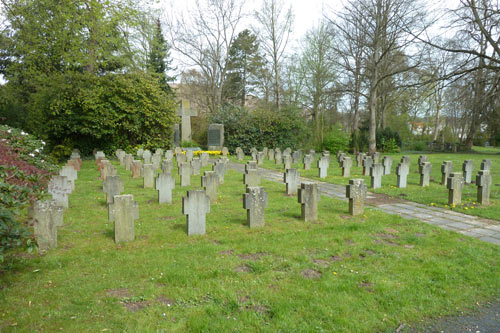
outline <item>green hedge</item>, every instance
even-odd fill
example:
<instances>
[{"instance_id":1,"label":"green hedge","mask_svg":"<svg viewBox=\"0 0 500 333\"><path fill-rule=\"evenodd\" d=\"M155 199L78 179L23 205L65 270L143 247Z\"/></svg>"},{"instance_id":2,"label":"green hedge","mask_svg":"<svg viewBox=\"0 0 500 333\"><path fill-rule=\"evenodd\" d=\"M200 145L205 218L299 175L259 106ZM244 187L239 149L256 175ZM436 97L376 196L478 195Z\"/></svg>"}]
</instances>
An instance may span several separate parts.
<instances>
[{"instance_id":1,"label":"green hedge","mask_svg":"<svg viewBox=\"0 0 500 333\"><path fill-rule=\"evenodd\" d=\"M274 148L279 147L283 149L287 147L294 149L300 148L305 141L310 137L310 132L303 117L298 110L290 109L286 109L279 111L264 110L260 109L249 112L247 109L230 105L226 105L208 119L210 123L219 123L224 124L225 139L224 144L231 152L235 151L236 147L241 147L247 154L253 146L260 150L264 147Z\"/></svg>"}]
</instances>

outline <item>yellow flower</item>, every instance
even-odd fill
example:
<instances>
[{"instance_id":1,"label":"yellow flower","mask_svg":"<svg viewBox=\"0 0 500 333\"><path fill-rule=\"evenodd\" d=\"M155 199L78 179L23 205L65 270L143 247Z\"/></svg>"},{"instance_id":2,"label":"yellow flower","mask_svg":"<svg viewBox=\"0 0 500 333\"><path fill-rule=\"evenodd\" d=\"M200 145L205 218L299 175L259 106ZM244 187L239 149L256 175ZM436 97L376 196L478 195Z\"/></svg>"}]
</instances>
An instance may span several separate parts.
<instances>
[{"instance_id":1,"label":"yellow flower","mask_svg":"<svg viewBox=\"0 0 500 333\"><path fill-rule=\"evenodd\" d=\"M468 210L468 207L465 207L465 210Z\"/></svg>"},{"instance_id":2,"label":"yellow flower","mask_svg":"<svg viewBox=\"0 0 500 333\"><path fill-rule=\"evenodd\" d=\"M456 206L456 204L452 204L454 205L451 207L455 208Z\"/></svg>"},{"instance_id":3,"label":"yellow flower","mask_svg":"<svg viewBox=\"0 0 500 333\"><path fill-rule=\"evenodd\" d=\"M431 203L431 206L435 206L435 204L433 203Z\"/></svg>"},{"instance_id":4,"label":"yellow flower","mask_svg":"<svg viewBox=\"0 0 500 333\"><path fill-rule=\"evenodd\" d=\"M337 272L333 272L334 275L337 275Z\"/></svg>"}]
</instances>

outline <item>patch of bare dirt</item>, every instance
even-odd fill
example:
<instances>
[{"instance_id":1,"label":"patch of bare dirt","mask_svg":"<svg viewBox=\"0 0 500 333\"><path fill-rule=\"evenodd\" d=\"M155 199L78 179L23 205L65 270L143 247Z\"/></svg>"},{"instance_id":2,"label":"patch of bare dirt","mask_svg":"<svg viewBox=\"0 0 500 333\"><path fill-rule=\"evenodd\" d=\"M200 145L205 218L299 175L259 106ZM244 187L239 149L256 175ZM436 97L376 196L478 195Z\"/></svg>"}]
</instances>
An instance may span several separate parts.
<instances>
[{"instance_id":1,"label":"patch of bare dirt","mask_svg":"<svg viewBox=\"0 0 500 333\"><path fill-rule=\"evenodd\" d=\"M313 262L317 265L321 267L328 267L330 263L329 261L321 259L314 259Z\"/></svg>"},{"instance_id":2,"label":"patch of bare dirt","mask_svg":"<svg viewBox=\"0 0 500 333\"><path fill-rule=\"evenodd\" d=\"M373 284L370 282L365 280L365 281L360 282L358 285L360 287L365 289L370 292L373 292Z\"/></svg>"},{"instance_id":3,"label":"patch of bare dirt","mask_svg":"<svg viewBox=\"0 0 500 333\"><path fill-rule=\"evenodd\" d=\"M174 300L163 295L161 295L156 298L156 302L161 304L163 305L170 306L175 304L175 300Z\"/></svg>"},{"instance_id":4,"label":"patch of bare dirt","mask_svg":"<svg viewBox=\"0 0 500 333\"><path fill-rule=\"evenodd\" d=\"M367 257L368 256L374 255L375 253L375 252L371 250L367 250L364 252L359 254L359 259L363 259Z\"/></svg>"},{"instance_id":5,"label":"patch of bare dirt","mask_svg":"<svg viewBox=\"0 0 500 333\"><path fill-rule=\"evenodd\" d=\"M257 253L243 254L239 254L238 256L240 259L247 260L255 261L260 259L260 258L264 256L269 255L269 254L263 252L259 252Z\"/></svg>"},{"instance_id":6,"label":"patch of bare dirt","mask_svg":"<svg viewBox=\"0 0 500 333\"><path fill-rule=\"evenodd\" d=\"M237 267L233 270L233 271L237 273L242 272L253 272L253 268L247 265L241 265Z\"/></svg>"},{"instance_id":7,"label":"patch of bare dirt","mask_svg":"<svg viewBox=\"0 0 500 333\"><path fill-rule=\"evenodd\" d=\"M346 242L346 244L351 246L356 244L352 241L348 239L344 241Z\"/></svg>"},{"instance_id":8,"label":"patch of bare dirt","mask_svg":"<svg viewBox=\"0 0 500 333\"><path fill-rule=\"evenodd\" d=\"M377 194L373 193L372 194L373 198L367 198L365 202L368 205L374 206L378 206L386 204L401 203L405 202L405 201L398 198L389 196L389 195L378 193Z\"/></svg>"},{"instance_id":9,"label":"patch of bare dirt","mask_svg":"<svg viewBox=\"0 0 500 333\"><path fill-rule=\"evenodd\" d=\"M321 277L322 275L322 273L316 270L310 269L305 269L307 270L303 270L301 273L304 278L311 279L317 279Z\"/></svg>"},{"instance_id":10,"label":"patch of bare dirt","mask_svg":"<svg viewBox=\"0 0 500 333\"><path fill-rule=\"evenodd\" d=\"M147 201L148 204L152 204L157 202L157 199L152 199Z\"/></svg>"},{"instance_id":11,"label":"patch of bare dirt","mask_svg":"<svg viewBox=\"0 0 500 333\"><path fill-rule=\"evenodd\" d=\"M398 236L397 236L393 234L381 233L376 233L378 234L374 234L378 237L384 239L398 239Z\"/></svg>"},{"instance_id":12,"label":"patch of bare dirt","mask_svg":"<svg viewBox=\"0 0 500 333\"><path fill-rule=\"evenodd\" d=\"M134 301L122 302L123 306L129 311L132 312L136 312L140 310L149 306L150 302L141 300L143 301Z\"/></svg>"},{"instance_id":13,"label":"patch of bare dirt","mask_svg":"<svg viewBox=\"0 0 500 333\"><path fill-rule=\"evenodd\" d=\"M340 215L340 218L343 219L350 219L354 216L348 215Z\"/></svg>"},{"instance_id":14,"label":"patch of bare dirt","mask_svg":"<svg viewBox=\"0 0 500 333\"><path fill-rule=\"evenodd\" d=\"M329 259L331 262L335 262L343 260L342 259L342 257L334 255L335 256L330 256Z\"/></svg>"},{"instance_id":15,"label":"patch of bare dirt","mask_svg":"<svg viewBox=\"0 0 500 333\"><path fill-rule=\"evenodd\" d=\"M407 244L403 246L405 247L403 248L412 249L414 248L414 245Z\"/></svg>"},{"instance_id":16,"label":"patch of bare dirt","mask_svg":"<svg viewBox=\"0 0 500 333\"><path fill-rule=\"evenodd\" d=\"M159 220L164 220L166 221L173 220L176 218L172 216L164 216L159 218L161 219Z\"/></svg>"},{"instance_id":17,"label":"patch of bare dirt","mask_svg":"<svg viewBox=\"0 0 500 333\"><path fill-rule=\"evenodd\" d=\"M373 241L375 242L374 243L378 244L382 244L392 246L398 246L400 245L396 243L388 240L383 240L377 239Z\"/></svg>"},{"instance_id":18,"label":"patch of bare dirt","mask_svg":"<svg viewBox=\"0 0 500 333\"><path fill-rule=\"evenodd\" d=\"M127 297L131 297L131 293L130 292L127 288L120 288L118 289L110 289L106 290L106 295L109 297L123 298Z\"/></svg>"},{"instance_id":19,"label":"patch of bare dirt","mask_svg":"<svg viewBox=\"0 0 500 333\"><path fill-rule=\"evenodd\" d=\"M225 250L218 252L218 255L225 256L230 256L234 255L234 250L232 249L228 250Z\"/></svg>"}]
</instances>

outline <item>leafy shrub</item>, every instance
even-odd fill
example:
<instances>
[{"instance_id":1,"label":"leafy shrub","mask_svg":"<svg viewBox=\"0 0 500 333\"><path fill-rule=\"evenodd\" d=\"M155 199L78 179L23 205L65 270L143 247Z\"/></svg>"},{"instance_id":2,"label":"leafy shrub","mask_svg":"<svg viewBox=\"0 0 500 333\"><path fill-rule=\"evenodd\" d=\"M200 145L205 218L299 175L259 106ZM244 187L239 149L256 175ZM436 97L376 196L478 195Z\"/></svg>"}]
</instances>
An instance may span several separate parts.
<instances>
[{"instance_id":1,"label":"leafy shrub","mask_svg":"<svg viewBox=\"0 0 500 333\"><path fill-rule=\"evenodd\" d=\"M391 128L387 127L386 128L377 130L376 133L377 150L379 150L383 151L384 147L384 145L392 139L393 139L397 147L401 147L402 143L399 133L395 130L393 131Z\"/></svg>"},{"instance_id":2,"label":"leafy shrub","mask_svg":"<svg viewBox=\"0 0 500 333\"><path fill-rule=\"evenodd\" d=\"M177 120L177 104L171 94L166 94L158 84L157 78L146 73L110 74L100 76L74 72L62 74L52 74L45 84L30 96L29 108L33 129L41 136L47 137L49 145L53 147L62 144L68 147L79 149L83 155L90 155L95 147L110 154L118 148L142 144L147 149L170 146L172 135L172 126Z\"/></svg>"},{"instance_id":3,"label":"leafy shrub","mask_svg":"<svg viewBox=\"0 0 500 333\"><path fill-rule=\"evenodd\" d=\"M310 133L302 116L298 110L290 109L284 109L280 111L274 111L259 109L250 112L246 109L230 105L226 105L210 117L209 121L212 123L219 123L224 124L224 133L225 139L224 144L231 152L235 151L236 147L241 147L244 151L249 152L252 147L260 149L264 147L279 147L284 148L288 147L295 149L301 146L304 141L308 138Z\"/></svg>"},{"instance_id":4,"label":"leafy shrub","mask_svg":"<svg viewBox=\"0 0 500 333\"><path fill-rule=\"evenodd\" d=\"M400 147L398 147L398 146L395 139L393 138L386 140L383 137L382 139L381 145L382 147L382 151L388 153L395 153L400 152Z\"/></svg>"},{"instance_id":5,"label":"leafy shrub","mask_svg":"<svg viewBox=\"0 0 500 333\"><path fill-rule=\"evenodd\" d=\"M62 161L70 157L72 150L72 148L64 145L56 145L52 150L51 155L54 159L58 161Z\"/></svg>"},{"instance_id":6,"label":"leafy shrub","mask_svg":"<svg viewBox=\"0 0 500 333\"><path fill-rule=\"evenodd\" d=\"M180 147L189 148L199 147L199 146L196 142L192 141L182 141L180 145Z\"/></svg>"},{"instance_id":7,"label":"leafy shrub","mask_svg":"<svg viewBox=\"0 0 500 333\"><path fill-rule=\"evenodd\" d=\"M9 250L15 248L27 248L31 252L34 248L36 243L34 241L33 236L29 231L24 224L17 222L11 212L5 209L0 208L0 264L4 259L4 254Z\"/></svg>"},{"instance_id":8,"label":"leafy shrub","mask_svg":"<svg viewBox=\"0 0 500 333\"><path fill-rule=\"evenodd\" d=\"M333 127L326 135L323 141L322 149L330 151L330 153L335 154L339 151L346 151L349 147L349 135L341 129L337 127Z\"/></svg>"}]
</instances>

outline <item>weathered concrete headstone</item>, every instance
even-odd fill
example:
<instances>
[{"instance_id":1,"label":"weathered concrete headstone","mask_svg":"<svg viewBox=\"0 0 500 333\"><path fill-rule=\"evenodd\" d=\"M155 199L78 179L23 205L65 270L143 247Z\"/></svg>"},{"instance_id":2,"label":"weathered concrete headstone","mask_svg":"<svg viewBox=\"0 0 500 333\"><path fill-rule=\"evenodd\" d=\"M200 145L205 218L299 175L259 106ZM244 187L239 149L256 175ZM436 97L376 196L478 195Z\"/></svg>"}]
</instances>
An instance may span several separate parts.
<instances>
[{"instance_id":1,"label":"weathered concrete headstone","mask_svg":"<svg viewBox=\"0 0 500 333\"><path fill-rule=\"evenodd\" d=\"M140 148L141 149L138 149L136 154L137 156L137 157L141 158L143 157L144 149Z\"/></svg>"},{"instance_id":2,"label":"weathered concrete headstone","mask_svg":"<svg viewBox=\"0 0 500 333\"><path fill-rule=\"evenodd\" d=\"M193 158L191 162L192 175L200 175L201 171L201 162L200 158Z\"/></svg>"},{"instance_id":3,"label":"weathered concrete headstone","mask_svg":"<svg viewBox=\"0 0 500 333\"><path fill-rule=\"evenodd\" d=\"M75 188L75 182L77 178L77 173L76 169L72 166L64 166L60 171L59 175L60 174L62 176L66 176L69 182L71 183L72 187L72 192Z\"/></svg>"},{"instance_id":4,"label":"weathered concrete headstone","mask_svg":"<svg viewBox=\"0 0 500 333\"><path fill-rule=\"evenodd\" d=\"M187 196L183 198L183 206L182 208L183 214L187 216L187 235L202 235L206 233L206 214L210 212L210 199L204 190L192 190L187 192Z\"/></svg>"},{"instance_id":5,"label":"weathered concrete headstone","mask_svg":"<svg viewBox=\"0 0 500 333\"><path fill-rule=\"evenodd\" d=\"M124 166L124 158L126 154L126 152L124 150L120 149L118 149L115 153L116 156L119 161L120 165Z\"/></svg>"},{"instance_id":6,"label":"weathered concrete headstone","mask_svg":"<svg viewBox=\"0 0 500 333\"><path fill-rule=\"evenodd\" d=\"M351 169L353 163L351 158L346 156L345 156L341 162L342 172L342 176L345 177L350 177L350 173Z\"/></svg>"},{"instance_id":7,"label":"weathered concrete headstone","mask_svg":"<svg viewBox=\"0 0 500 333\"><path fill-rule=\"evenodd\" d=\"M160 173L156 179L155 187L158 192L158 200L159 204L168 203L172 203L172 192L175 187L175 180L174 176L170 173Z\"/></svg>"},{"instance_id":8,"label":"weathered concrete headstone","mask_svg":"<svg viewBox=\"0 0 500 333\"><path fill-rule=\"evenodd\" d=\"M428 156L426 155L420 155L418 159L418 164L419 166L425 162L428 162Z\"/></svg>"},{"instance_id":9,"label":"weathered concrete headstone","mask_svg":"<svg viewBox=\"0 0 500 333\"><path fill-rule=\"evenodd\" d=\"M142 169L142 161L138 160L134 160L132 164L132 178L135 179L139 178L141 177Z\"/></svg>"},{"instance_id":10,"label":"weathered concrete headstone","mask_svg":"<svg viewBox=\"0 0 500 333\"><path fill-rule=\"evenodd\" d=\"M453 173L453 165L452 161L444 161L441 166L441 171L442 175L441 182L442 185L446 185L447 183L447 179L449 176L452 171Z\"/></svg>"},{"instance_id":11,"label":"weathered concrete headstone","mask_svg":"<svg viewBox=\"0 0 500 333\"><path fill-rule=\"evenodd\" d=\"M186 162L191 162L193 160L194 154L192 150L186 150L185 152Z\"/></svg>"},{"instance_id":12,"label":"weathered concrete headstone","mask_svg":"<svg viewBox=\"0 0 500 333\"><path fill-rule=\"evenodd\" d=\"M246 192L243 196L243 208L247 210L247 221L250 228L259 227L264 226L264 211L267 206L268 202L268 196L263 187L247 187Z\"/></svg>"},{"instance_id":13,"label":"weathered concrete headstone","mask_svg":"<svg viewBox=\"0 0 500 333\"><path fill-rule=\"evenodd\" d=\"M341 152L340 154L337 154L337 161L340 167L342 164L342 162L344 158L345 158L349 156L345 153Z\"/></svg>"},{"instance_id":14,"label":"weathered concrete headstone","mask_svg":"<svg viewBox=\"0 0 500 333\"><path fill-rule=\"evenodd\" d=\"M182 187L186 186L190 186L190 182L192 173L191 164L188 162L181 162L179 168L180 182L180 186Z\"/></svg>"},{"instance_id":15,"label":"weathered concrete headstone","mask_svg":"<svg viewBox=\"0 0 500 333\"><path fill-rule=\"evenodd\" d=\"M315 150L310 149L308 153L313 157L313 161L316 157L316 153Z\"/></svg>"},{"instance_id":16,"label":"weathered concrete headstone","mask_svg":"<svg viewBox=\"0 0 500 333\"><path fill-rule=\"evenodd\" d=\"M154 186L155 169L154 168L152 164L144 164L143 167L143 187L146 188L153 188Z\"/></svg>"},{"instance_id":17,"label":"weathered concrete headstone","mask_svg":"<svg viewBox=\"0 0 500 333\"><path fill-rule=\"evenodd\" d=\"M157 154L161 155L162 158L164 152L163 149L159 148L158 147L155 151L155 154Z\"/></svg>"},{"instance_id":18,"label":"weathered concrete headstone","mask_svg":"<svg viewBox=\"0 0 500 333\"><path fill-rule=\"evenodd\" d=\"M281 165L283 162L282 152L278 149L276 149L275 152L275 164L277 165Z\"/></svg>"},{"instance_id":19,"label":"weathered concrete headstone","mask_svg":"<svg viewBox=\"0 0 500 333\"><path fill-rule=\"evenodd\" d=\"M472 180L472 176L474 164L473 160L465 160L462 167L464 182L465 180L465 184L470 184Z\"/></svg>"},{"instance_id":20,"label":"weathered concrete headstone","mask_svg":"<svg viewBox=\"0 0 500 333\"><path fill-rule=\"evenodd\" d=\"M178 155L183 155L183 152L181 147L176 147L175 146L174 151L176 157L176 159Z\"/></svg>"},{"instance_id":21,"label":"weathered concrete headstone","mask_svg":"<svg viewBox=\"0 0 500 333\"><path fill-rule=\"evenodd\" d=\"M392 157L388 156L384 156L382 160L383 168L384 166L384 175L389 175L391 174L392 164L393 162Z\"/></svg>"},{"instance_id":22,"label":"weathered concrete headstone","mask_svg":"<svg viewBox=\"0 0 500 333\"><path fill-rule=\"evenodd\" d=\"M246 186L252 187L259 186L260 184L260 175L257 169L250 169L246 170L243 176L243 181Z\"/></svg>"},{"instance_id":23,"label":"weathered concrete headstone","mask_svg":"<svg viewBox=\"0 0 500 333\"><path fill-rule=\"evenodd\" d=\"M212 202L216 201L217 197L218 178L215 172L213 171L205 171L203 176L201 178L201 185L204 189L211 202Z\"/></svg>"},{"instance_id":24,"label":"weathered concrete headstone","mask_svg":"<svg viewBox=\"0 0 500 333\"><path fill-rule=\"evenodd\" d=\"M226 156L226 158L229 154L228 148L227 147L223 147L221 151L222 156Z\"/></svg>"},{"instance_id":25,"label":"weathered concrete headstone","mask_svg":"<svg viewBox=\"0 0 500 333\"><path fill-rule=\"evenodd\" d=\"M239 147L237 147L235 151L236 153L237 159L241 161L242 160L243 160L245 156L243 150Z\"/></svg>"},{"instance_id":26,"label":"weathered concrete headstone","mask_svg":"<svg viewBox=\"0 0 500 333\"><path fill-rule=\"evenodd\" d=\"M262 151L264 152L264 156L267 157L268 155L268 151L270 150L266 147L264 147Z\"/></svg>"},{"instance_id":27,"label":"weathered concrete headstone","mask_svg":"<svg viewBox=\"0 0 500 333\"><path fill-rule=\"evenodd\" d=\"M349 185L346 186L346 196L349 200L349 213L353 216L359 215L364 213L364 203L366 196L367 192L367 188L365 184L363 179L349 179Z\"/></svg>"},{"instance_id":28,"label":"weathered concrete headstone","mask_svg":"<svg viewBox=\"0 0 500 333\"><path fill-rule=\"evenodd\" d=\"M245 172L248 172L248 170L256 170L258 169L257 164L257 162L255 161L248 161L246 165L245 166Z\"/></svg>"},{"instance_id":29,"label":"weathered concrete headstone","mask_svg":"<svg viewBox=\"0 0 500 333\"><path fill-rule=\"evenodd\" d=\"M152 156L151 152L149 150L145 150L143 153L142 158L143 156L144 164L151 164L151 160Z\"/></svg>"},{"instance_id":30,"label":"weathered concrete headstone","mask_svg":"<svg viewBox=\"0 0 500 333\"><path fill-rule=\"evenodd\" d=\"M209 160L210 158L208 153L203 153L200 155L201 167L204 167L208 165L209 164Z\"/></svg>"},{"instance_id":31,"label":"weathered concrete headstone","mask_svg":"<svg viewBox=\"0 0 500 333\"><path fill-rule=\"evenodd\" d=\"M177 113L181 117L180 132L180 138L181 142L184 141L192 141L191 116L197 116L196 110L191 110L190 104L188 100L181 100L179 103L179 107Z\"/></svg>"},{"instance_id":32,"label":"weathered concrete headstone","mask_svg":"<svg viewBox=\"0 0 500 333\"><path fill-rule=\"evenodd\" d=\"M403 163L399 163L396 169L397 181L397 187L400 188L406 188L407 184L407 178L409 171L409 164Z\"/></svg>"},{"instance_id":33,"label":"weathered concrete headstone","mask_svg":"<svg viewBox=\"0 0 500 333\"><path fill-rule=\"evenodd\" d=\"M329 162L327 157L326 156L322 156L318 161L317 164L319 171L319 177L321 178L325 178L327 177L327 173L329 166Z\"/></svg>"},{"instance_id":34,"label":"weathered concrete headstone","mask_svg":"<svg viewBox=\"0 0 500 333\"><path fill-rule=\"evenodd\" d=\"M159 169L161 165L162 158L162 154L159 154L155 153L152 157L152 164L155 171Z\"/></svg>"},{"instance_id":35,"label":"weathered concrete headstone","mask_svg":"<svg viewBox=\"0 0 500 333\"><path fill-rule=\"evenodd\" d=\"M297 192L297 188L300 182L300 178L298 170L294 168L290 168L285 171L284 176L284 183L286 183L286 191L287 195L291 196L296 194Z\"/></svg>"},{"instance_id":36,"label":"weathered concrete headstone","mask_svg":"<svg viewBox=\"0 0 500 333\"><path fill-rule=\"evenodd\" d=\"M373 165L373 160L372 156L367 155L366 157L365 155L363 162L363 175L368 176L370 175L370 170Z\"/></svg>"},{"instance_id":37,"label":"weathered concrete headstone","mask_svg":"<svg viewBox=\"0 0 500 333\"><path fill-rule=\"evenodd\" d=\"M481 170L486 170L491 171L491 169L492 163L490 159L483 159L481 163L480 171Z\"/></svg>"},{"instance_id":38,"label":"weathered concrete headstone","mask_svg":"<svg viewBox=\"0 0 500 333\"><path fill-rule=\"evenodd\" d=\"M34 234L38 247L39 251L45 251L51 248L57 248L57 227L63 225L63 207L59 205L56 201L51 200L49 201L38 201L33 204L30 218L34 228Z\"/></svg>"},{"instance_id":39,"label":"weathered concrete headstone","mask_svg":"<svg viewBox=\"0 0 500 333\"><path fill-rule=\"evenodd\" d=\"M322 153L322 157L323 157L327 158L328 162L329 165L331 162L331 156L329 151L323 151Z\"/></svg>"},{"instance_id":40,"label":"weathered concrete headstone","mask_svg":"<svg viewBox=\"0 0 500 333\"><path fill-rule=\"evenodd\" d=\"M275 159L275 153L274 149L269 149L267 153L268 157L268 158L270 161L274 161Z\"/></svg>"},{"instance_id":41,"label":"weathered concrete headstone","mask_svg":"<svg viewBox=\"0 0 500 333\"><path fill-rule=\"evenodd\" d=\"M375 153L371 154L372 160L373 158L373 163L376 164L376 163L380 163L380 152L373 152Z\"/></svg>"},{"instance_id":42,"label":"weathered concrete headstone","mask_svg":"<svg viewBox=\"0 0 500 333\"><path fill-rule=\"evenodd\" d=\"M477 201L482 205L489 205L490 203L490 191L492 183L492 177L490 171L491 170L479 170L477 176L476 175L477 195Z\"/></svg>"},{"instance_id":43,"label":"weathered concrete headstone","mask_svg":"<svg viewBox=\"0 0 500 333\"><path fill-rule=\"evenodd\" d=\"M318 217L318 203L320 199L320 195L318 185L315 183L302 183L298 192L298 201L301 205L301 216L303 220L307 222L311 221L317 221Z\"/></svg>"},{"instance_id":44,"label":"weathered concrete headstone","mask_svg":"<svg viewBox=\"0 0 500 333\"><path fill-rule=\"evenodd\" d=\"M207 135L208 149L212 151L221 151L224 145L224 125L222 124L210 124L207 131Z\"/></svg>"},{"instance_id":45,"label":"weathered concrete headstone","mask_svg":"<svg viewBox=\"0 0 500 333\"><path fill-rule=\"evenodd\" d=\"M95 155L95 158L96 160L101 159L105 159L105 153L102 151L97 151Z\"/></svg>"},{"instance_id":46,"label":"weathered concrete headstone","mask_svg":"<svg viewBox=\"0 0 500 333\"><path fill-rule=\"evenodd\" d=\"M172 159L164 159L161 165L162 173L172 173L173 169L173 163Z\"/></svg>"},{"instance_id":47,"label":"weathered concrete headstone","mask_svg":"<svg viewBox=\"0 0 500 333\"><path fill-rule=\"evenodd\" d=\"M366 154L361 152L356 155L357 168L358 167L362 166L363 159L365 158Z\"/></svg>"},{"instance_id":48,"label":"weathered concrete headstone","mask_svg":"<svg viewBox=\"0 0 500 333\"><path fill-rule=\"evenodd\" d=\"M281 157L283 157L283 161L285 170L291 168L292 166L292 159L291 155L285 155L285 154Z\"/></svg>"},{"instance_id":49,"label":"weathered concrete headstone","mask_svg":"<svg viewBox=\"0 0 500 333\"><path fill-rule=\"evenodd\" d=\"M165 159L169 160L173 160L174 154L172 150L167 150L165 153Z\"/></svg>"},{"instance_id":50,"label":"weathered concrete headstone","mask_svg":"<svg viewBox=\"0 0 500 333\"><path fill-rule=\"evenodd\" d=\"M212 168L212 172L213 170L216 174L218 178L218 183L220 184L224 184L224 178L226 170L226 165L224 162L220 161L216 161Z\"/></svg>"},{"instance_id":51,"label":"weathered concrete headstone","mask_svg":"<svg viewBox=\"0 0 500 333\"><path fill-rule=\"evenodd\" d=\"M253 150L251 152L252 159L253 161L257 161L258 152Z\"/></svg>"},{"instance_id":52,"label":"weathered concrete headstone","mask_svg":"<svg viewBox=\"0 0 500 333\"><path fill-rule=\"evenodd\" d=\"M310 170L311 168L311 166L314 160L313 156L309 154L305 154L303 158L304 171L305 170Z\"/></svg>"},{"instance_id":53,"label":"weathered concrete headstone","mask_svg":"<svg viewBox=\"0 0 500 333\"><path fill-rule=\"evenodd\" d=\"M131 154L126 154L124 160L125 167L127 171L131 171L133 160L133 155Z\"/></svg>"},{"instance_id":54,"label":"weathered concrete headstone","mask_svg":"<svg viewBox=\"0 0 500 333\"><path fill-rule=\"evenodd\" d=\"M464 185L464 180L463 176L461 172L452 172L449 176L447 180L447 187L449 191L448 196L448 204L451 205L459 205L461 202L462 192Z\"/></svg>"},{"instance_id":55,"label":"weathered concrete headstone","mask_svg":"<svg viewBox=\"0 0 500 333\"><path fill-rule=\"evenodd\" d=\"M75 170L80 171L81 164L82 163L75 159L72 159L68 160L66 165L68 166L72 166Z\"/></svg>"},{"instance_id":56,"label":"weathered concrete headstone","mask_svg":"<svg viewBox=\"0 0 500 333\"><path fill-rule=\"evenodd\" d=\"M52 176L48 185L48 193L52 195L52 199L57 202L57 204L65 208L68 208L68 196L72 191L72 185L68 180L66 176Z\"/></svg>"},{"instance_id":57,"label":"weathered concrete headstone","mask_svg":"<svg viewBox=\"0 0 500 333\"><path fill-rule=\"evenodd\" d=\"M119 195L124 191L124 184L120 177L121 176L115 175L117 176L111 176L107 177L105 181L103 183L103 192L106 193L106 203L111 205L114 201L114 196Z\"/></svg>"},{"instance_id":58,"label":"weathered concrete headstone","mask_svg":"<svg viewBox=\"0 0 500 333\"><path fill-rule=\"evenodd\" d=\"M432 164L429 162L423 162L419 164L420 182L420 186L425 187L429 186L430 182L430 177L432 170Z\"/></svg>"},{"instance_id":59,"label":"weathered concrete headstone","mask_svg":"<svg viewBox=\"0 0 500 333\"><path fill-rule=\"evenodd\" d=\"M300 158L301 160L302 155L301 151L294 151L292 154L292 163L296 164L299 163L300 163Z\"/></svg>"},{"instance_id":60,"label":"weathered concrete headstone","mask_svg":"<svg viewBox=\"0 0 500 333\"><path fill-rule=\"evenodd\" d=\"M180 164L184 162L188 162L187 161L186 155L185 155L181 153L181 154L176 155L176 158L177 166L180 167Z\"/></svg>"},{"instance_id":61,"label":"weathered concrete headstone","mask_svg":"<svg viewBox=\"0 0 500 333\"><path fill-rule=\"evenodd\" d=\"M139 210L138 203L134 201L132 195L116 195L114 198L114 202L108 206L108 217L110 221L114 222L114 233L115 243L127 242L135 240L135 234L134 221L139 218Z\"/></svg>"},{"instance_id":62,"label":"weathered concrete headstone","mask_svg":"<svg viewBox=\"0 0 500 333\"><path fill-rule=\"evenodd\" d=\"M408 171L411 163L411 159L410 156L406 155L404 155L403 157L402 155L401 162L402 163L407 164L408 166Z\"/></svg>"},{"instance_id":63,"label":"weathered concrete headstone","mask_svg":"<svg viewBox=\"0 0 500 333\"><path fill-rule=\"evenodd\" d=\"M381 187L381 183L383 174L384 172L383 165L380 163L374 163L370 169L371 183L371 188L376 189Z\"/></svg>"},{"instance_id":64,"label":"weathered concrete headstone","mask_svg":"<svg viewBox=\"0 0 500 333\"><path fill-rule=\"evenodd\" d=\"M292 152L291 147L290 149L289 147L285 149L282 153L282 155L291 155Z\"/></svg>"},{"instance_id":65,"label":"weathered concrete headstone","mask_svg":"<svg viewBox=\"0 0 500 333\"><path fill-rule=\"evenodd\" d=\"M265 157L265 156L264 152L258 152L257 155L257 164L259 165L263 165Z\"/></svg>"}]
</instances>

